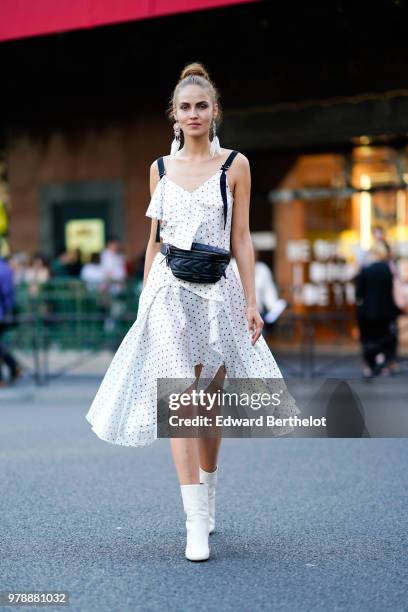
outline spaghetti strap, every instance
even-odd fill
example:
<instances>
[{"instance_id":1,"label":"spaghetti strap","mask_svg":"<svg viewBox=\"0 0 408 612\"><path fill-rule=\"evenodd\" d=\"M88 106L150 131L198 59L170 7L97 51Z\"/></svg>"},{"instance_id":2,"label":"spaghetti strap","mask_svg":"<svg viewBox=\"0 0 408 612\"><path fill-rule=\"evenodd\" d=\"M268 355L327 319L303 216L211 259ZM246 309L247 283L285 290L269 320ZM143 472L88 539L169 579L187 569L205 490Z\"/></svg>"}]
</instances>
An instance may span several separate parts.
<instances>
[{"instance_id":1,"label":"spaghetti strap","mask_svg":"<svg viewBox=\"0 0 408 612\"><path fill-rule=\"evenodd\" d=\"M220 188L223 202L224 224L224 230L226 226L228 208L228 204L226 190L226 171L228 170L237 154L238 154L238 151L233 150L221 167L220 184Z\"/></svg>"},{"instance_id":2,"label":"spaghetti strap","mask_svg":"<svg viewBox=\"0 0 408 612\"><path fill-rule=\"evenodd\" d=\"M163 157L161 157L157 159L157 161L158 167L160 179L161 180L165 173L165 169L164 164Z\"/></svg>"},{"instance_id":3,"label":"spaghetti strap","mask_svg":"<svg viewBox=\"0 0 408 612\"><path fill-rule=\"evenodd\" d=\"M221 169L227 171L231 165L233 161L238 153L239 152L235 150L234 149L223 164L222 163Z\"/></svg>"},{"instance_id":4,"label":"spaghetti strap","mask_svg":"<svg viewBox=\"0 0 408 612\"><path fill-rule=\"evenodd\" d=\"M161 180L165 174L165 169L164 164L163 157L161 157L157 159L157 162L160 179L158 180ZM160 242L160 221L161 220L157 219L157 228L156 233L155 242Z\"/></svg>"}]
</instances>

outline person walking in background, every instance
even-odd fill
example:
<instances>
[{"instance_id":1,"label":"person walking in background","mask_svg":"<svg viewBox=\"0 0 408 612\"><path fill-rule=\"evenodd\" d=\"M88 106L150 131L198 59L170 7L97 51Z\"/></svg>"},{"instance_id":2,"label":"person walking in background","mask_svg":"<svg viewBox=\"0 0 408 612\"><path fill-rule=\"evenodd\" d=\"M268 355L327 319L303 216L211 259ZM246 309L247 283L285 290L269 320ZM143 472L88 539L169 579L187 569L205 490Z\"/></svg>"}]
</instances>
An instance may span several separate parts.
<instances>
[{"instance_id":1,"label":"person walking in background","mask_svg":"<svg viewBox=\"0 0 408 612\"><path fill-rule=\"evenodd\" d=\"M28 269L30 261L30 256L28 252L22 251L10 254L8 261L13 273L13 281L15 287L25 282L26 269Z\"/></svg>"},{"instance_id":2,"label":"person walking in background","mask_svg":"<svg viewBox=\"0 0 408 612\"><path fill-rule=\"evenodd\" d=\"M385 237L384 230L381 225L374 225L372 228L372 242L375 243L382 242L390 255L391 252L391 248ZM370 264L372 255L369 248L363 249L359 248L356 254L358 267L361 268L365 266Z\"/></svg>"},{"instance_id":3,"label":"person walking in background","mask_svg":"<svg viewBox=\"0 0 408 612\"><path fill-rule=\"evenodd\" d=\"M393 297L393 275L389 263L389 253L384 241L380 240L375 242L369 253L369 259L367 265L363 266L355 278L356 294L356 311L362 349L362 354L364 362L363 375L367 379L381 372L384 376L391 373L390 366L396 354L396 320L401 312L395 303ZM383 356L380 362L378 356Z\"/></svg>"},{"instance_id":4,"label":"person walking in background","mask_svg":"<svg viewBox=\"0 0 408 612\"><path fill-rule=\"evenodd\" d=\"M82 253L80 248L75 248L72 252L72 260L68 266L68 270L71 277L79 278L83 266L82 259Z\"/></svg>"},{"instance_id":5,"label":"person walking in background","mask_svg":"<svg viewBox=\"0 0 408 612\"><path fill-rule=\"evenodd\" d=\"M386 239L384 230L381 225L373 225L372 232L373 240L374 244L381 244L386 248L387 255L384 261L387 261L393 276L398 276L398 270L395 262L390 244ZM387 367L393 372L398 371L398 359L397 355L398 351L398 332L397 317L391 323L391 330L394 337L394 341L393 345L394 353L389 355L389 362ZM360 263L361 267L369 265L372 261L372 254L369 248L368 250L362 252ZM385 362L385 355L381 353L377 355L377 360L378 364ZM388 370L384 370L385 373Z\"/></svg>"},{"instance_id":6,"label":"person walking in background","mask_svg":"<svg viewBox=\"0 0 408 612\"><path fill-rule=\"evenodd\" d=\"M398 371L398 331L397 316L391 323L391 330L394 337L393 352L394 353L390 354L388 367L389 367L392 373ZM378 239L384 246L386 250L387 254L386 260L388 263L393 278L399 276L398 268L393 256L392 250L390 245L384 237L381 227L377 232ZM384 359L384 356L381 357Z\"/></svg>"},{"instance_id":7,"label":"person walking in background","mask_svg":"<svg viewBox=\"0 0 408 612\"><path fill-rule=\"evenodd\" d=\"M52 260L50 268L53 278L69 278L71 275L71 267L74 262L74 255L71 251L67 251L65 248L61 248L57 253L56 257Z\"/></svg>"},{"instance_id":8,"label":"person walking in background","mask_svg":"<svg viewBox=\"0 0 408 612\"><path fill-rule=\"evenodd\" d=\"M50 269L49 269L46 257L40 253L35 253L31 259L30 265L26 268L23 276L23 280L28 286L29 295L34 296L38 295L42 285L48 281L50 277Z\"/></svg>"},{"instance_id":9,"label":"person walking in background","mask_svg":"<svg viewBox=\"0 0 408 612\"><path fill-rule=\"evenodd\" d=\"M116 236L112 236L108 238L106 246L101 255L101 266L106 280L109 281L123 282L126 278L126 265L125 258L121 250L121 246L120 242Z\"/></svg>"},{"instance_id":10,"label":"person walking in background","mask_svg":"<svg viewBox=\"0 0 408 612\"><path fill-rule=\"evenodd\" d=\"M266 263L258 259L259 253L257 249L254 249L255 263L255 282L256 298L259 310L265 323L270 324L274 324L275 322L285 309L288 303L279 297L277 289L271 269ZM266 330L266 325L262 331L265 336Z\"/></svg>"},{"instance_id":11,"label":"person walking in background","mask_svg":"<svg viewBox=\"0 0 408 612\"><path fill-rule=\"evenodd\" d=\"M104 328L106 332L111 333L115 330L121 317L123 316L125 309L125 302L122 298L127 277L127 272L126 261L119 239L115 236L109 236L107 242L106 247L102 252L100 258L100 263L107 290L110 296L109 314L104 324Z\"/></svg>"},{"instance_id":12,"label":"person walking in background","mask_svg":"<svg viewBox=\"0 0 408 612\"><path fill-rule=\"evenodd\" d=\"M9 368L9 382L12 383L20 376L22 371L17 361L2 341L2 337L9 325L7 318L11 316L13 312L13 308L15 304L15 295L13 279L13 272L6 259L0 256L0 386L4 386L8 384L3 379L2 366L3 362Z\"/></svg>"},{"instance_id":13,"label":"person walking in background","mask_svg":"<svg viewBox=\"0 0 408 612\"><path fill-rule=\"evenodd\" d=\"M100 254L97 252L93 252L90 257L90 261L84 264L82 268L80 273L80 277L85 283L88 289L93 290L101 288L104 282L104 272L100 262Z\"/></svg>"},{"instance_id":14,"label":"person walking in background","mask_svg":"<svg viewBox=\"0 0 408 612\"><path fill-rule=\"evenodd\" d=\"M254 263L256 301L259 312L265 323L272 325L276 321L288 304L285 300L279 298L278 293L271 269L265 262L259 260L259 251L253 246L254 251L255 265ZM235 258L231 258L231 263L237 278L240 280L239 272ZM266 325L262 329L262 335L266 337Z\"/></svg>"}]
</instances>

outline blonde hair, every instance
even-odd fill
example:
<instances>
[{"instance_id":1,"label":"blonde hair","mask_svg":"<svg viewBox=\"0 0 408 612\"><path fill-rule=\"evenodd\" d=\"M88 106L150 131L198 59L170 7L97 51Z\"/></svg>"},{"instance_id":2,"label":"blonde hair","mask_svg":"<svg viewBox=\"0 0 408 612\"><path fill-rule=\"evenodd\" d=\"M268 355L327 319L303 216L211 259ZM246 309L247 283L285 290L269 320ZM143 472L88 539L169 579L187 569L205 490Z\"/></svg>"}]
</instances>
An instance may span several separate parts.
<instances>
[{"instance_id":1,"label":"blonde hair","mask_svg":"<svg viewBox=\"0 0 408 612\"><path fill-rule=\"evenodd\" d=\"M217 127L221 119L221 109L219 101L219 92L210 78L208 72L202 64L198 62L193 62L185 66L181 72L179 79L173 91L167 112L170 119L174 122L173 110L176 104L179 93L186 85L198 85L208 92L213 103L214 104L218 104L218 112L216 120Z\"/></svg>"},{"instance_id":2,"label":"blonde hair","mask_svg":"<svg viewBox=\"0 0 408 612\"><path fill-rule=\"evenodd\" d=\"M376 240L372 246L369 251L370 261L385 261L388 259L389 255L388 249L382 240Z\"/></svg>"}]
</instances>

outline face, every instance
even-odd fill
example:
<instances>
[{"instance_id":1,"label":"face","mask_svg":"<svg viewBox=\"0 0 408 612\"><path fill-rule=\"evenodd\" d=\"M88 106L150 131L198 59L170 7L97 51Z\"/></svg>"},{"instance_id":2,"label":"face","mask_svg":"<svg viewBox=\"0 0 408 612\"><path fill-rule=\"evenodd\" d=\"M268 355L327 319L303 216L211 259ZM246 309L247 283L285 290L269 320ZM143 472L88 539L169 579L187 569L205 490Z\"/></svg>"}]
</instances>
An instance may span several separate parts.
<instances>
[{"instance_id":1,"label":"face","mask_svg":"<svg viewBox=\"0 0 408 612\"><path fill-rule=\"evenodd\" d=\"M185 136L200 136L204 134L208 134L211 127L212 120L217 116L218 108L217 104L213 105L210 95L207 90L197 85L187 85L179 92L176 105L174 108L174 116Z\"/></svg>"},{"instance_id":2,"label":"face","mask_svg":"<svg viewBox=\"0 0 408 612\"><path fill-rule=\"evenodd\" d=\"M108 245L107 245L109 249L115 252L117 252L119 249L119 243L115 240L111 240L113 241L109 241Z\"/></svg>"}]
</instances>

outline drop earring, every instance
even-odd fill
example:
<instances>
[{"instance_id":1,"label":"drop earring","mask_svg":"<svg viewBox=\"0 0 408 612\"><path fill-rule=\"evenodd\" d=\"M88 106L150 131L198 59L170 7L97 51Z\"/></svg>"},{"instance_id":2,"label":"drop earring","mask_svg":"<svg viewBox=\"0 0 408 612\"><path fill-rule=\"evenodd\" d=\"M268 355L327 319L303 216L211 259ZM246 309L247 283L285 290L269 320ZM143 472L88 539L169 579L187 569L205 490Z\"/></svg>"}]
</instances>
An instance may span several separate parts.
<instances>
[{"instance_id":1,"label":"drop earring","mask_svg":"<svg viewBox=\"0 0 408 612\"><path fill-rule=\"evenodd\" d=\"M213 157L220 154L221 152L220 143L217 135L216 134L216 125L215 120L213 120L212 127L213 136L211 141L210 148L210 156Z\"/></svg>"},{"instance_id":2,"label":"drop earring","mask_svg":"<svg viewBox=\"0 0 408 612\"><path fill-rule=\"evenodd\" d=\"M171 147L170 156L173 157L175 156L180 147L180 127L178 122L175 122L173 126L174 132L174 138L172 142Z\"/></svg>"}]
</instances>

